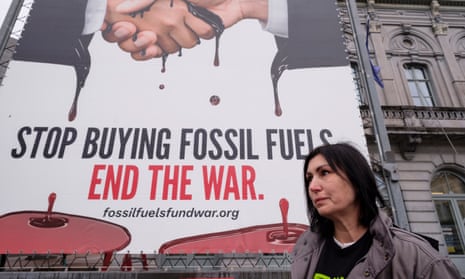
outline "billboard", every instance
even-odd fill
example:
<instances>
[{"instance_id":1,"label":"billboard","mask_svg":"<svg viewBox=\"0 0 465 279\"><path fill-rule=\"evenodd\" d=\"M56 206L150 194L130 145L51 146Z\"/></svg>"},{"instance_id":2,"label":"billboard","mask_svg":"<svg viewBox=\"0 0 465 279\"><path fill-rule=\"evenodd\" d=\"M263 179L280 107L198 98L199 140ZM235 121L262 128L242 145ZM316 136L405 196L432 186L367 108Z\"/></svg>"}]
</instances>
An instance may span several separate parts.
<instances>
[{"instance_id":1,"label":"billboard","mask_svg":"<svg viewBox=\"0 0 465 279\"><path fill-rule=\"evenodd\" d=\"M202 39L199 45L146 61L137 61L115 44L103 39L100 31L82 36L87 1L35 0L0 90L0 156L1 164L0 253L106 253L123 251L153 253L276 253L289 252L299 235L308 228L302 170L304 156L316 145L350 140L365 151L365 143L351 71L345 56L335 3L328 1L289 1L286 10L287 34L277 36L263 29L263 22L250 18L226 24L230 13L216 14L206 1L153 1L137 13L126 15L127 20L142 21L163 4L164 9L183 9L208 23L217 33L209 39Z\"/></svg>"}]
</instances>

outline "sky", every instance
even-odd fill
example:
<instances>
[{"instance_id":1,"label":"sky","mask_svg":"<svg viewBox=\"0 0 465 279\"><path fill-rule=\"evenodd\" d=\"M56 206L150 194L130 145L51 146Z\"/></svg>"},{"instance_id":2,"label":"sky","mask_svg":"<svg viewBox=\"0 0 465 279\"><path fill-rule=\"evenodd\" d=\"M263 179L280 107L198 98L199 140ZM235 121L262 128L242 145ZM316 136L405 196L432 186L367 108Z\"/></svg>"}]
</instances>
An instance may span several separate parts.
<instances>
[{"instance_id":1,"label":"sky","mask_svg":"<svg viewBox=\"0 0 465 279\"><path fill-rule=\"evenodd\" d=\"M0 15L1 21L3 24L4 17L6 14L11 3L11 0L1 0L0 3Z\"/></svg>"}]
</instances>

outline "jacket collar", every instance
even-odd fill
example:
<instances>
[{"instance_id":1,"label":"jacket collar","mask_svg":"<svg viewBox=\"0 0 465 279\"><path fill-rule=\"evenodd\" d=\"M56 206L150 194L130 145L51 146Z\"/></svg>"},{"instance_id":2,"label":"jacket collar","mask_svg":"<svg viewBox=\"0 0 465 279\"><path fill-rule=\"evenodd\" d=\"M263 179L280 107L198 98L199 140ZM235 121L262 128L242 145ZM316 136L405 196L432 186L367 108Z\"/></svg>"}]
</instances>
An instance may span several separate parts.
<instances>
[{"instance_id":1,"label":"jacket collar","mask_svg":"<svg viewBox=\"0 0 465 279\"><path fill-rule=\"evenodd\" d=\"M380 209L377 217L373 220L369 230L372 235L374 240L379 242L381 246L385 249L389 251L394 251L393 241L392 236L389 228L392 227L392 221L386 213L381 209Z\"/></svg>"}]
</instances>

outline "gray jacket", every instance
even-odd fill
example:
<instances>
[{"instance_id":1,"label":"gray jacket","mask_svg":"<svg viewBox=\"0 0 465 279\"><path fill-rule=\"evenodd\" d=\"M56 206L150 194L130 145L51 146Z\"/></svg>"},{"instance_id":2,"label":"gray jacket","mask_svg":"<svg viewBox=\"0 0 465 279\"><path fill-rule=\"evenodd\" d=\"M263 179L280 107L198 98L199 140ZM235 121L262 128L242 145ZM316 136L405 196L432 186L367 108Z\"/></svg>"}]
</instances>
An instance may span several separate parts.
<instances>
[{"instance_id":1,"label":"gray jacket","mask_svg":"<svg viewBox=\"0 0 465 279\"><path fill-rule=\"evenodd\" d=\"M452 278L456 279L461 278L460 274L455 266L448 258L441 255L424 239L417 235L393 226L391 220L385 213L380 211L379 215L372 223L369 230L373 237L373 243L368 252L354 267L347 278L375 278L379 279L406 278L438 278L445 279ZM321 236L308 230L300 236L292 252L293 259L291 269L292 275L292 279L311 279L316 267L325 241Z\"/></svg>"}]
</instances>

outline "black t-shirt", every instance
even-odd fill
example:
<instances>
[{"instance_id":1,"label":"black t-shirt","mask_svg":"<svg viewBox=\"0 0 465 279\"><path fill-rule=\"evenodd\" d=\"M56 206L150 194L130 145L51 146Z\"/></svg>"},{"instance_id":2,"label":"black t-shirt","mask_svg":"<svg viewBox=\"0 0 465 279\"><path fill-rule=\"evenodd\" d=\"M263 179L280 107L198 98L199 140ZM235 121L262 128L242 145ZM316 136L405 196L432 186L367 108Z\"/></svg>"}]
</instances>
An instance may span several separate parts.
<instances>
[{"instance_id":1,"label":"black t-shirt","mask_svg":"<svg viewBox=\"0 0 465 279\"><path fill-rule=\"evenodd\" d=\"M357 242L350 246L345 248L342 248L335 243L334 239L327 239L317 265L315 272L311 278L316 279L342 279L346 278L358 260L362 258L368 251L372 243L373 238L367 231Z\"/></svg>"}]
</instances>

